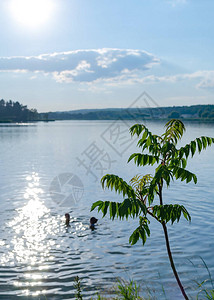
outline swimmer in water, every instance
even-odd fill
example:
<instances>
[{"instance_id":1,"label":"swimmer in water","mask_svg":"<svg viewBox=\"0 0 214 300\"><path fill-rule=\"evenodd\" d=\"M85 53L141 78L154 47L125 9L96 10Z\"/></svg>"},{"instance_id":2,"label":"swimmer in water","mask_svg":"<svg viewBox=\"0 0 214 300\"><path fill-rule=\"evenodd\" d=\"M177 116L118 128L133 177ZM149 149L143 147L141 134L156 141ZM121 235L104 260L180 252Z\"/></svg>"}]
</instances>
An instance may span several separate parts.
<instances>
[{"instance_id":1,"label":"swimmer in water","mask_svg":"<svg viewBox=\"0 0 214 300\"><path fill-rule=\"evenodd\" d=\"M65 214L65 220L66 218L65 224L66 226L70 226L69 222L70 224L70 214L68 213Z\"/></svg>"},{"instance_id":2,"label":"swimmer in water","mask_svg":"<svg viewBox=\"0 0 214 300\"><path fill-rule=\"evenodd\" d=\"M97 222L99 220L94 217L91 217L90 220L90 229L93 230L95 229L95 225Z\"/></svg>"}]
</instances>

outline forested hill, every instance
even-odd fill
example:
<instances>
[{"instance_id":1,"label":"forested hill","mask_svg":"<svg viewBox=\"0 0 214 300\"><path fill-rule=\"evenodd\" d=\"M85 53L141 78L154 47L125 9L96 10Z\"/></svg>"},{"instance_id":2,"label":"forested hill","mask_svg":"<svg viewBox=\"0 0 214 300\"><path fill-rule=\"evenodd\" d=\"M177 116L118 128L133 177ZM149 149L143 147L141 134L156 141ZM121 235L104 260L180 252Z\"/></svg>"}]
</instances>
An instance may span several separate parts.
<instances>
[{"instance_id":1,"label":"forested hill","mask_svg":"<svg viewBox=\"0 0 214 300\"><path fill-rule=\"evenodd\" d=\"M210 122L214 122L214 105L204 105L182 106L165 107L145 108L117 108L95 109L86 109L69 111L59 112L38 113L36 109L30 109L25 105L23 105L18 102L14 102L10 100L6 101L2 99L0 102L0 122L22 122L33 121L66 120L112 120L121 119L125 120L132 119L136 120L151 119L155 120L162 119L177 118L189 120L201 120Z\"/></svg>"},{"instance_id":2,"label":"forested hill","mask_svg":"<svg viewBox=\"0 0 214 300\"><path fill-rule=\"evenodd\" d=\"M39 119L39 115L36 109L28 109L26 105L23 105L18 102L14 102L10 100L8 101L1 99L0 102L0 122L20 122L35 121Z\"/></svg>"},{"instance_id":3,"label":"forested hill","mask_svg":"<svg viewBox=\"0 0 214 300\"><path fill-rule=\"evenodd\" d=\"M60 112L48 112L48 118L58 120L114 120L119 118L124 119L158 119L179 118L195 120L201 120L214 121L214 105L195 105L191 106L179 106L167 107L145 108L119 108L97 109L86 109L70 111ZM42 119L46 114L41 114Z\"/></svg>"}]
</instances>

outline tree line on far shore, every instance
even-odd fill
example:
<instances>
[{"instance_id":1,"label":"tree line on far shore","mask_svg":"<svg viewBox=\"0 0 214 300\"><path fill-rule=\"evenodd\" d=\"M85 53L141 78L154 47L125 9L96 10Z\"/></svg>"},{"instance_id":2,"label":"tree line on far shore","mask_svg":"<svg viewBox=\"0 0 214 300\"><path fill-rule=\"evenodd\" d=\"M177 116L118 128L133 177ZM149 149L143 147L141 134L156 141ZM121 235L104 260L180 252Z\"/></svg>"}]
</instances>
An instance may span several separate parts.
<instances>
[{"instance_id":1,"label":"tree line on far shore","mask_svg":"<svg viewBox=\"0 0 214 300\"><path fill-rule=\"evenodd\" d=\"M36 109L28 109L27 105L23 105L21 104L17 101L15 102L11 100L7 101L6 101L3 99L1 99L0 102L0 122L18 122L33 121L37 121L39 118L39 114Z\"/></svg>"},{"instance_id":2,"label":"tree line on far shore","mask_svg":"<svg viewBox=\"0 0 214 300\"><path fill-rule=\"evenodd\" d=\"M23 105L17 101L15 102L11 100L7 101L0 99L0 122L16 122L39 121L64 120L115 120L119 119L128 120L139 120L150 119L154 120L169 119L199 120L211 122L214 122L214 105L202 105L182 106L160 107L124 108L116 108L94 109L84 109L69 111L38 113L36 109L29 109L27 105Z\"/></svg>"},{"instance_id":3,"label":"tree line on far shore","mask_svg":"<svg viewBox=\"0 0 214 300\"><path fill-rule=\"evenodd\" d=\"M174 118L176 119L197 120L214 121L214 105L194 105L190 106L174 106L168 107L130 108L119 108L97 109L83 109L71 111L53 112L48 112L49 118L57 120L107 120L124 119L122 120L132 119L136 120L151 119L155 120L162 119L170 119Z\"/></svg>"}]
</instances>

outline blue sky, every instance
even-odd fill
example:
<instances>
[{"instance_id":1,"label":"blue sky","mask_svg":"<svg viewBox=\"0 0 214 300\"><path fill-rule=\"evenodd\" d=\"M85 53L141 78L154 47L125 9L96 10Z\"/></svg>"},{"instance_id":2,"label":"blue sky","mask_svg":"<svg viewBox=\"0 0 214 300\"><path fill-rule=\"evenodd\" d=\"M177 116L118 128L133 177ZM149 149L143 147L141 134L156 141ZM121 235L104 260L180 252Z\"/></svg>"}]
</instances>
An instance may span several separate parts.
<instances>
[{"instance_id":1,"label":"blue sky","mask_svg":"<svg viewBox=\"0 0 214 300\"><path fill-rule=\"evenodd\" d=\"M24 0L0 0L0 35L1 39L0 56L0 81L1 93L0 98L17 101L42 111L68 110L86 108L128 107L144 90L161 106L204 104L214 104L214 64L213 60L214 40L214 0L136 0L132 1L120 0L115 1L79 0L48 0L42 1L28 0L34 7L33 12L24 4Z\"/></svg>"}]
</instances>

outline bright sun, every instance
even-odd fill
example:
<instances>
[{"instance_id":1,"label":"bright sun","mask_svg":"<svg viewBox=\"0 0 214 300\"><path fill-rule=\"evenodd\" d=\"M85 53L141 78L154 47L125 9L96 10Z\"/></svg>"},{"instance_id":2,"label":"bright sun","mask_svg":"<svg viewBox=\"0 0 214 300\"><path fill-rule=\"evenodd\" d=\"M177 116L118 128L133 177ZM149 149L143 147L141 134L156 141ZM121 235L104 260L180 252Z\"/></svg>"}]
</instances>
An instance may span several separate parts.
<instances>
[{"instance_id":1,"label":"bright sun","mask_svg":"<svg viewBox=\"0 0 214 300\"><path fill-rule=\"evenodd\" d=\"M47 22L50 17L54 7L53 0L11 0L10 3L10 8L14 18L20 23L26 26L37 28Z\"/></svg>"}]
</instances>

